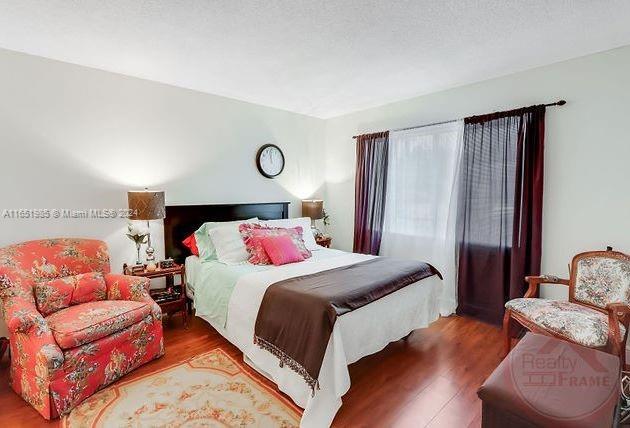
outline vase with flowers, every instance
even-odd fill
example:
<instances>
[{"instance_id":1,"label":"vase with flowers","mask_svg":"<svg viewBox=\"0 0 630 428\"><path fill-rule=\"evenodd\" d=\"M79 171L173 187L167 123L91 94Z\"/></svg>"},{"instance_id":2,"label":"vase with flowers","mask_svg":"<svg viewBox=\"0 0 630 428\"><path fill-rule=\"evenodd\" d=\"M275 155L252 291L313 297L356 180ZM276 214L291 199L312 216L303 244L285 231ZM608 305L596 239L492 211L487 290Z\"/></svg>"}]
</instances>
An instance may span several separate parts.
<instances>
[{"instance_id":1,"label":"vase with flowers","mask_svg":"<svg viewBox=\"0 0 630 428\"><path fill-rule=\"evenodd\" d=\"M141 245L147 242L148 232L137 226L130 223L127 228L128 230L126 236L134 242L136 246L137 256L136 265L142 265L140 254Z\"/></svg>"}]
</instances>

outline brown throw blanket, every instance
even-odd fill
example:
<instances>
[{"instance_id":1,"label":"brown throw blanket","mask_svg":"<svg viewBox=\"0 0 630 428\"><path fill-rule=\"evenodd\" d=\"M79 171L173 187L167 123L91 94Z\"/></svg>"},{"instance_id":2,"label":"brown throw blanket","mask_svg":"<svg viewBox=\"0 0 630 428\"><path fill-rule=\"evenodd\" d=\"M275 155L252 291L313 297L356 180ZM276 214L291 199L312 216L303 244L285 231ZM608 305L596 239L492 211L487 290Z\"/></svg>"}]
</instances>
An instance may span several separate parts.
<instances>
[{"instance_id":1,"label":"brown throw blanket","mask_svg":"<svg viewBox=\"0 0 630 428\"><path fill-rule=\"evenodd\" d=\"M302 376L314 392L325 352L337 317L368 304L419 280L436 274L442 278L439 272L429 264L416 261L399 260L379 257L355 264L277 282L268 287L263 298L256 320L254 341L260 347L270 352L280 359L281 367L284 363Z\"/></svg>"}]
</instances>

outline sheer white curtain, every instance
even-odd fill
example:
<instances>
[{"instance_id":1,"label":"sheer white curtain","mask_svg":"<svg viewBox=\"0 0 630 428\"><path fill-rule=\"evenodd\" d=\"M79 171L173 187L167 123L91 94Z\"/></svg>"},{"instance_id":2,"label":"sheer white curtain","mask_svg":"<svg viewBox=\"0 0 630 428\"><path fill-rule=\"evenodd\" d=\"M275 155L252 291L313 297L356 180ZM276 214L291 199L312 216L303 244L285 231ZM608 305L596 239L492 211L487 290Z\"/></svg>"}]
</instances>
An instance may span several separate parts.
<instances>
[{"instance_id":1,"label":"sheer white curtain","mask_svg":"<svg viewBox=\"0 0 630 428\"><path fill-rule=\"evenodd\" d=\"M413 258L431 263L444 275L443 290L440 302L440 313L444 316L452 314L457 307L457 298L455 244L455 226L457 197L455 193L458 167L461 158L463 120L408 130L390 132L387 185L384 223L380 255L399 258Z\"/></svg>"}]
</instances>

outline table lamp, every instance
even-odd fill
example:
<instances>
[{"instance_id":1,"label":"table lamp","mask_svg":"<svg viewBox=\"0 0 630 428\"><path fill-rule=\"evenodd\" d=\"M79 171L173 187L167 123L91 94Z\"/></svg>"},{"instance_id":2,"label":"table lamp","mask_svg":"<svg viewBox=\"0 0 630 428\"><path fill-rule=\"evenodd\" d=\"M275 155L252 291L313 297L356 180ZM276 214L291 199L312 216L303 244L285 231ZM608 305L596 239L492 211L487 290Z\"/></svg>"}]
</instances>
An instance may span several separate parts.
<instances>
[{"instance_id":1,"label":"table lamp","mask_svg":"<svg viewBox=\"0 0 630 428\"><path fill-rule=\"evenodd\" d=\"M321 232L315 227L315 221L324 218L323 204L323 200L302 200L302 217L311 217L311 228L315 237L321 235Z\"/></svg>"},{"instance_id":2,"label":"table lamp","mask_svg":"<svg viewBox=\"0 0 630 428\"><path fill-rule=\"evenodd\" d=\"M155 270L155 262L154 249L151 243L150 224L150 220L156 220L165 218L165 200L164 191L155 191L146 189L139 191L128 191L128 207L130 211L130 220L146 220L147 224L148 232L147 246L146 250L147 270L151 266Z\"/></svg>"}]
</instances>

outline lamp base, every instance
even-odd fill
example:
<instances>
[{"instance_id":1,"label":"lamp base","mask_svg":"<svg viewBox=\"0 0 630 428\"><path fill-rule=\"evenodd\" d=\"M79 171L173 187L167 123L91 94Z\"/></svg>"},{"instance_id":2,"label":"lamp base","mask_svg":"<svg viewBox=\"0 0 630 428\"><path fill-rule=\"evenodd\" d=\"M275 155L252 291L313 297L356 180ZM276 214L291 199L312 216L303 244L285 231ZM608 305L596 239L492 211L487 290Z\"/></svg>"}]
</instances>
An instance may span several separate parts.
<instances>
[{"instance_id":1,"label":"lamp base","mask_svg":"<svg viewBox=\"0 0 630 428\"><path fill-rule=\"evenodd\" d=\"M155 250L152 246L151 240L150 223L148 219L147 221L147 247L145 251L146 253L146 258L147 264L151 264L151 262L155 261Z\"/></svg>"},{"instance_id":2,"label":"lamp base","mask_svg":"<svg viewBox=\"0 0 630 428\"><path fill-rule=\"evenodd\" d=\"M155 262L155 258L154 254L155 250L151 247L150 246L145 250L146 252L146 269L148 272L152 272L156 270L157 266Z\"/></svg>"},{"instance_id":3,"label":"lamp base","mask_svg":"<svg viewBox=\"0 0 630 428\"><path fill-rule=\"evenodd\" d=\"M150 247L147 247L145 251L146 253L146 261L149 262L154 261L155 259L155 257L154 252L155 252L154 248Z\"/></svg>"},{"instance_id":4,"label":"lamp base","mask_svg":"<svg viewBox=\"0 0 630 428\"><path fill-rule=\"evenodd\" d=\"M312 233L315 238L317 238L323 235L323 233L314 225L312 225L311 228Z\"/></svg>"}]
</instances>

